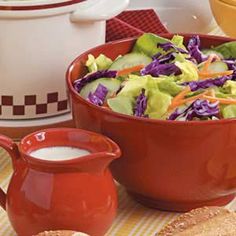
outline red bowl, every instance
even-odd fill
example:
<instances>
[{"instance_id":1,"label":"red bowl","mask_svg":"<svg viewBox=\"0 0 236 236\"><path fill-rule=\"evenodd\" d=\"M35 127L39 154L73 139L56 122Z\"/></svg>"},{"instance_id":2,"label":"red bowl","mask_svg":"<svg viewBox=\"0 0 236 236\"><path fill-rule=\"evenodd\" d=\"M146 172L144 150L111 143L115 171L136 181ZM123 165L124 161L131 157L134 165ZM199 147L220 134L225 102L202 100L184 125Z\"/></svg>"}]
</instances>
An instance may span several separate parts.
<instances>
[{"instance_id":1,"label":"red bowl","mask_svg":"<svg viewBox=\"0 0 236 236\"><path fill-rule=\"evenodd\" d=\"M119 144L122 150L122 157L112 163L111 168L114 178L126 188L129 193L138 201L145 205L165 210L184 211L205 205L224 205L234 198L236 191L236 120L232 119L213 121L194 121L190 122L168 121L140 118L120 114L94 105L84 99L77 93L73 87L73 81L85 74L86 70L84 66L88 54L90 53L97 57L101 52L114 60L119 54L124 54L130 51L136 39L129 39L101 45L86 52L73 61L67 72L67 83L71 100L73 115L76 127L101 133L109 137ZM204 35L200 35L202 47L209 47L213 45L217 45L233 40L228 38ZM173 36L172 34L162 35L169 38ZM185 34L185 39L188 40L191 36Z\"/></svg>"}]
</instances>

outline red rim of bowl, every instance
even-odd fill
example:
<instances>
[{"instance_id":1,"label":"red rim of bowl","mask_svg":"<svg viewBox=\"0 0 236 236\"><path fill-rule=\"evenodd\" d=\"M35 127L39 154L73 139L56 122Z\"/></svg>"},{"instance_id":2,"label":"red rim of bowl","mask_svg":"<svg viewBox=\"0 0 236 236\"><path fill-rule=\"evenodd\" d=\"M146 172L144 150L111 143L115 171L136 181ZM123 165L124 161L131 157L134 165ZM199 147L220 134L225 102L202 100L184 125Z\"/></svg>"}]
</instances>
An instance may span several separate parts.
<instances>
[{"instance_id":1,"label":"red rim of bowl","mask_svg":"<svg viewBox=\"0 0 236 236\"><path fill-rule=\"evenodd\" d=\"M116 116L120 118L132 120L137 122L154 123L161 125L212 125L226 123L231 123L236 121L236 118L232 118L216 120L200 121L182 121L164 120L160 120L156 119L139 117L128 115L123 114L109 110L93 104L80 96L80 95L74 88L72 82L70 78L71 71L73 70L73 66L78 60L86 55L87 55L98 48L104 47L104 45L115 45L118 43L129 41L137 39L137 37L131 37L133 38L129 38L115 41L100 45L89 50L85 52L76 58L69 66L66 73L66 77L67 85L71 93L82 102L92 108L111 115ZM202 38L208 38L221 39L231 41L236 41L236 39L231 38L227 37L211 35L197 34ZM176 35L172 33L164 33L166 34L160 34L160 36L166 37L164 36ZM190 36L195 35L195 34L178 33L178 35Z\"/></svg>"},{"instance_id":2,"label":"red rim of bowl","mask_svg":"<svg viewBox=\"0 0 236 236\"><path fill-rule=\"evenodd\" d=\"M71 0L67 1L59 2L49 4L35 5L24 5L20 6L12 5L0 5L0 10L5 11L21 11L38 10L49 9L54 8L63 7L75 4L86 1L87 0ZM32 1L33 0L29 1L32 2Z\"/></svg>"},{"instance_id":3,"label":"red rim of bowl","mask_svg":"<svg viewBox=\"0 0 236 236\"><path fill-rule=\"evenodd\" d=\"M36 131L27 135L23 137L18 146L20 152L23 153L29 163L41 165L48 165L49 167L54 166L62 166L67 164L80 163L85 161L83 160L89 160L97 157L99 154L112 153L114 158L115 159L119 158L121 154L121 151L118 145L113 140L108 137L101 134L90 131L85 130L76 128L47 128L49 129L44 129ZM108 143L111 145L112 151L110 151L106 150L101 152L93 153L88 154L81 157L75 158L68 160L62 160L54 161L35 158L25 151L23 147L27 141L28 140L32 137L39 133L44 132L61 132L72 132L83 133L85 134L99 137L103 139L103 141Z\"/></svg>"}]
</instances>

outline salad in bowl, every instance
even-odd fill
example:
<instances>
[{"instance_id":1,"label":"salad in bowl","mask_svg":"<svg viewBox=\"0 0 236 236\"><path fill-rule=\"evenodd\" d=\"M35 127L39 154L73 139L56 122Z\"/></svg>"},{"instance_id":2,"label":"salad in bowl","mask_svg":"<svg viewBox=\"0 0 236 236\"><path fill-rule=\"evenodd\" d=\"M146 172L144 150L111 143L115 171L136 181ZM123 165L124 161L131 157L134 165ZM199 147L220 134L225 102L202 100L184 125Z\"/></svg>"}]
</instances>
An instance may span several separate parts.
<instances>
[{"instance_id":1,"label":"salad in bowl","mask_svg":"<svg viewBox=\"0 0 236 236\"><path fill-rule=\"evenodd\" d=\"M96 105L122 114L151 119L184 121L203 120L216 120L236 117L236 41L229 42L210 48L201 48L201 41L198 35L192 36L184 45L184 37L179 35L175 35L170 39L147 33L140 36L134 44L132 50L128 53L119 56L113 60L102 53L96 57L90 53L85 64L89 72L84 76L79 78L73 82L74 89L85 99Z\"/></svg>"}]
</instances>

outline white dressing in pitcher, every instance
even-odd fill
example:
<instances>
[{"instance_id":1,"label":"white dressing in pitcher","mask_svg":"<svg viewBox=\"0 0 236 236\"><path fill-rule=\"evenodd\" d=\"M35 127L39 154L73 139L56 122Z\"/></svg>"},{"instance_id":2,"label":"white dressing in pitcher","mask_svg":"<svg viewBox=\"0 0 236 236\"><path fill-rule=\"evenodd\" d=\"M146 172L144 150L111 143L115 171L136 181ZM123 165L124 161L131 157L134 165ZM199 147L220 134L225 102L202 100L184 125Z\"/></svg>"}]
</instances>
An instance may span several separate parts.
<instances>
[{"instance_id":1,"label":"white dressing in pitcher","mask_svg":"<svg viewBox=\"0 0 236 236\"><path fill-rule=\"evenodd\" d=\"M53 147L48 147L42 148L35 150L30 153L30 156L43 160L56 161L69 160L87 155L88 155L91 153L87 150L74 147L66 146L51 146Z\"/></svg>"}]
</instances>

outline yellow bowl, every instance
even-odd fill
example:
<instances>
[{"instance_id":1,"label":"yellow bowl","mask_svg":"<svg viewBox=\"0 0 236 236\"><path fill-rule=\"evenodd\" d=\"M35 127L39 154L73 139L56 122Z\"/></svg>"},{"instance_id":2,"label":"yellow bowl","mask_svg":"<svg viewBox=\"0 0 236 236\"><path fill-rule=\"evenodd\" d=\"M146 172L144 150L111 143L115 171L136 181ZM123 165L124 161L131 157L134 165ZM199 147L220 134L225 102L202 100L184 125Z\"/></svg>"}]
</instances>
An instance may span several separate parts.
<instances>
[{"instance_id":1,"label":"yellow bowl","mask_svg":"<svg viewBox=\"0 0 236 236\"><path fill-rule=\"evenodd\" d=\"M225 34L232 37L236 37L236 29L235 25L236 19L236 1L234 0L209 0L212 11L216 21Z\"/></svg>"}]
</instances>

